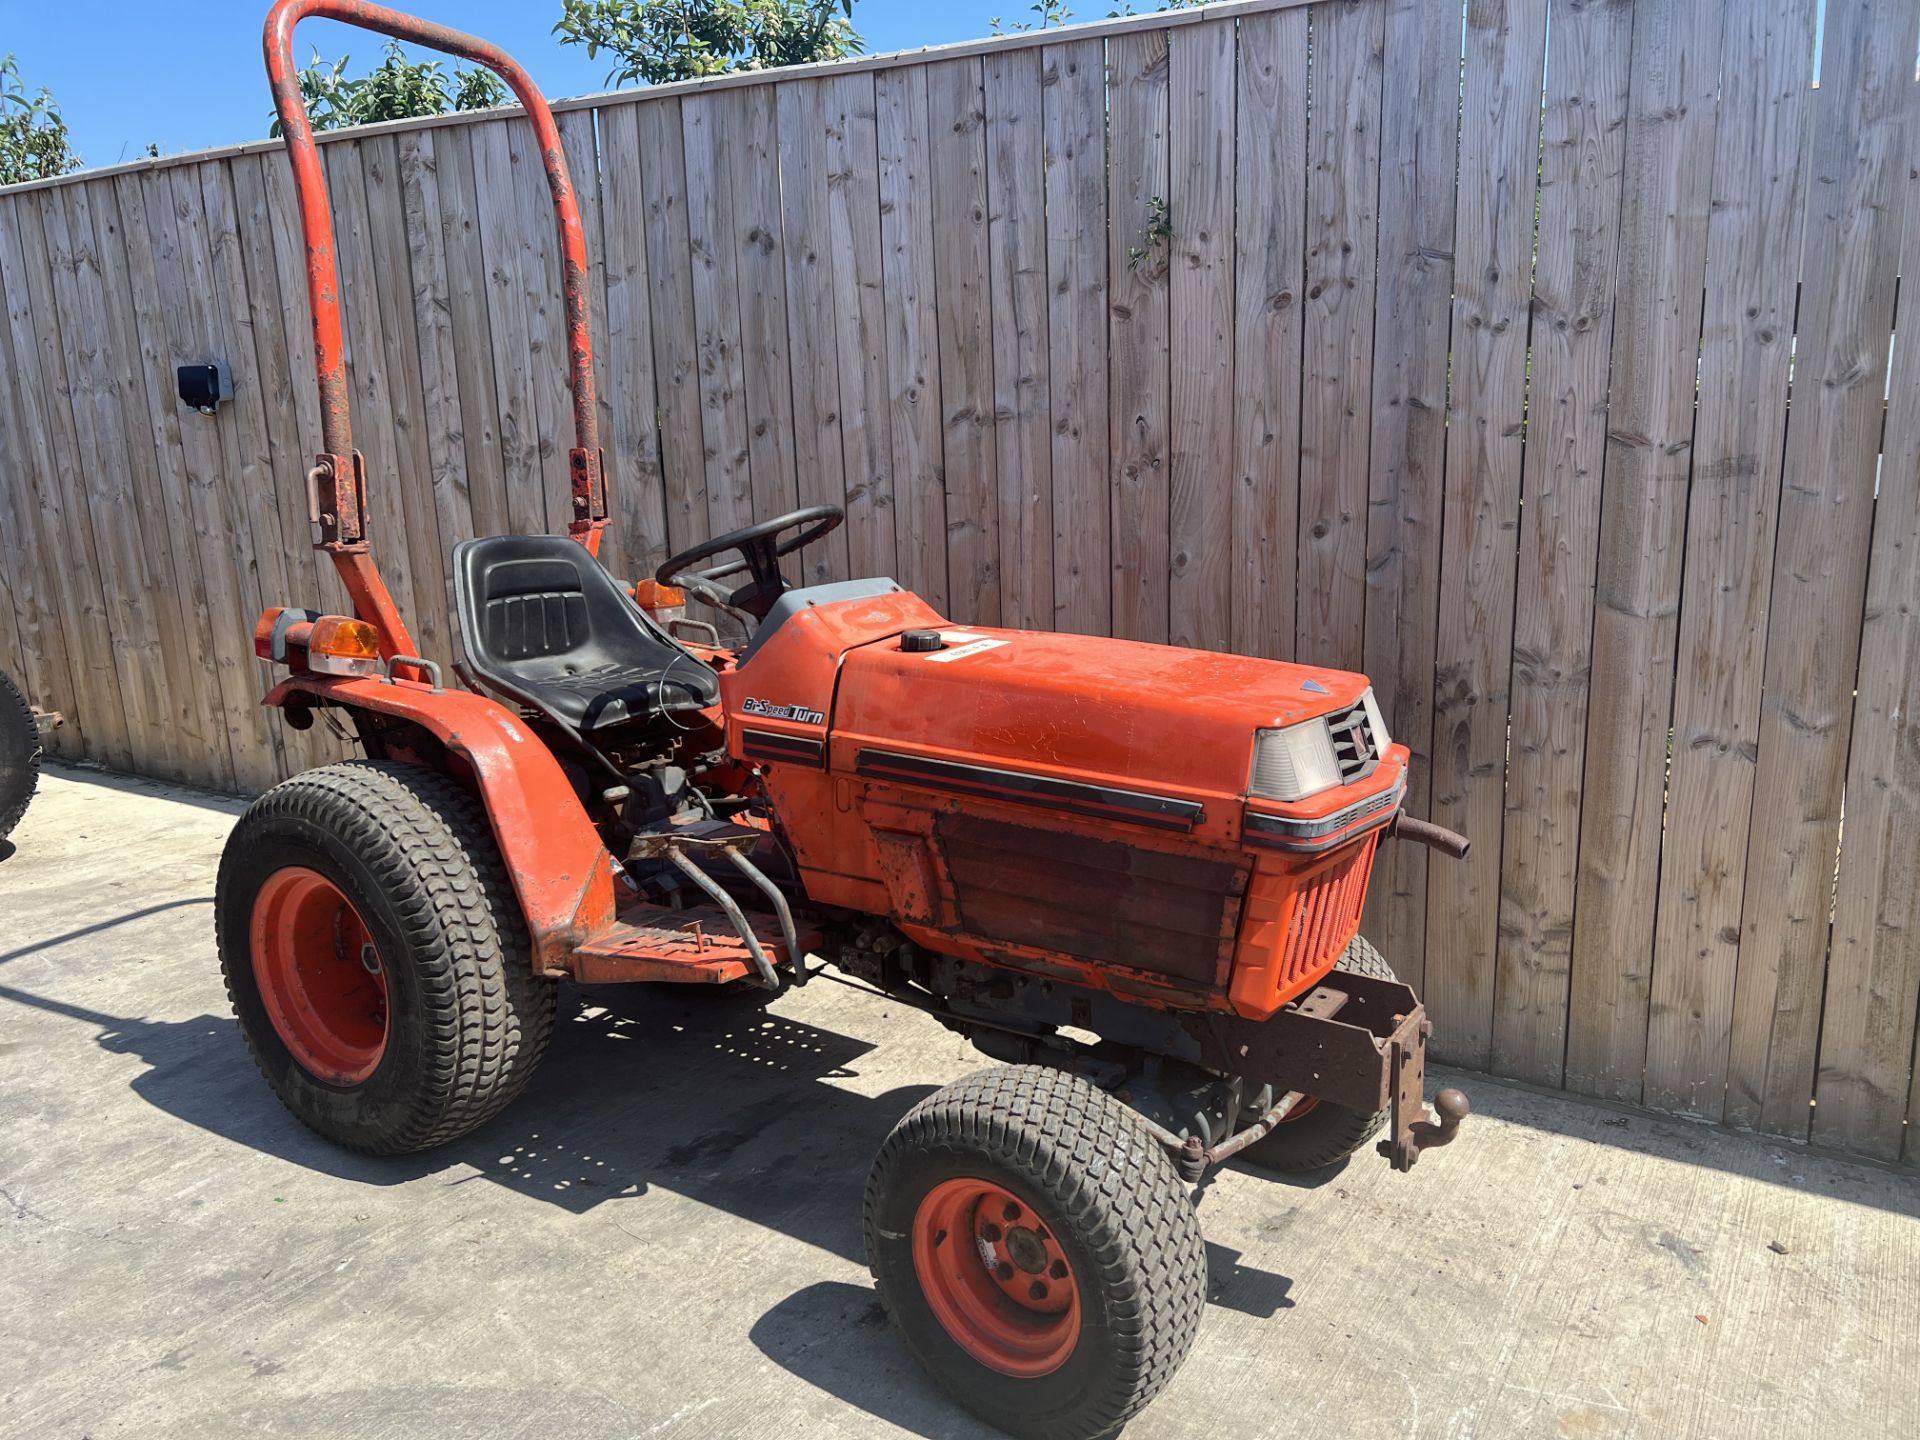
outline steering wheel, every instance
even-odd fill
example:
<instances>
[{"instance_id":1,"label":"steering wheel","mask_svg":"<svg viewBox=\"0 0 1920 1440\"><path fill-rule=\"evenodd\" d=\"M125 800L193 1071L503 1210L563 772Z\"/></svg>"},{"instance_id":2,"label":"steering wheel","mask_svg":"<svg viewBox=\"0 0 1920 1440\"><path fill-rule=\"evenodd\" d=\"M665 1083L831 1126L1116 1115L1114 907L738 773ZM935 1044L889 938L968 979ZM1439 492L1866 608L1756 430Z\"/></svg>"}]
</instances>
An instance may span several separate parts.
<instances>
[{"instance_id":1,"label":"steering wheel","mask_svg":"<svg viewBox=\"0 0 1920 1440\"><path fill-rule=\"evenodd\" d=\"M655 571L656 582L688 589L706 601L763 620L787 586L780 572L778 560L815 542L839 527L846 517L841 507L828 504L803 508L706 540L668 557ZM737 549L740 559L702 570L690 570L698 562ZM743 570L750 572L749 584L730 590L716 583ZM796 527L798 532L783 540L775 538Z\"/></svg>"}]
</instances>

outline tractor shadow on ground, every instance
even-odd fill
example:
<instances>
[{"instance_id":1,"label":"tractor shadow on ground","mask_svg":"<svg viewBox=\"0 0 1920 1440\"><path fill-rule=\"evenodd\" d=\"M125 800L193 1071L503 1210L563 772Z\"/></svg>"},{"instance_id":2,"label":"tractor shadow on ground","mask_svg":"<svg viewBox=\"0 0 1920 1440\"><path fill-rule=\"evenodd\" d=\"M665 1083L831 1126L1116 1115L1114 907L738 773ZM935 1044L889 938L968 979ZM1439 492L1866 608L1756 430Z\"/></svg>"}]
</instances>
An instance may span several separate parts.
<instances>
[{"instance_id":1,"label":"tractor shadow on ground","mask_svg":"<svg viewBox=\"0 0 1920 1440\"><path fill-rule=\"evenodd\" d=\"M749 1338L766 1358L806 1383L899 1428L935 1440L1002 1440L1001 1433L968 1415L932 1383L899 1338L871 1286L823 1280L797 1291L765 1313L752 1329Z\"/></svg>"},{"instance_id":2,"label":"tractor shadow on ground","mask_svg":"<svg viewBox=\"0 0 1920 1440\"><path fill-rule=\"evenodd\" d=\"M642 1195L657 1185L864 1265L860 1215L867 1164L896 1120L935 1086L904 1085L874 1098L825 1081L856 1076L853 1064L874 1045L765 1010L755 995L701 995L690 1000L645 985L564 991L553 1045L527 1093L473 1135L423 1154L389 1158L359 1157L318 1138L289 1116L263 1084L232 1017L207 1015L171 1022L126 1019L1 986L0 998L95 1025L103 1050L137 1056L148 1067L130 1087L155 1108L225 1139L319 1172L383 1187L440 1175L448 1186L492 1182L579 1215L608 1200Z\"/></svg>"}]
</instances>

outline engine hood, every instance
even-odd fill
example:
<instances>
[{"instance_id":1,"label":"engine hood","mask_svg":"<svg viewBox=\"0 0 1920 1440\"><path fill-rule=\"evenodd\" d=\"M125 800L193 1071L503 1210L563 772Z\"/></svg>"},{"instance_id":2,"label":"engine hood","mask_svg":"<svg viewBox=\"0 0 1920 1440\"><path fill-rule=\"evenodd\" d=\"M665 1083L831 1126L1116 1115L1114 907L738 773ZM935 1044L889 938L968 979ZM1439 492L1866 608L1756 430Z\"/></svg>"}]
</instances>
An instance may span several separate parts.
<instances>
[{"instance_id":1,"label":"engine hood","mask_svg":"<svg viewBox=\"0 0 1920 1440\"><path fill-rule=\"evenodd\" d=\"M977 766L995 766L1201 801L1245 795L1255 730L1289 725L1355 704L1368 684L1364 676L1344 671L1106 638L990 628L946 626L944 650L908 653L896 635L850 649L843 656L831 722L834 770L872 770L876 756L903 755Z\"/></svg>"}]
</instances>

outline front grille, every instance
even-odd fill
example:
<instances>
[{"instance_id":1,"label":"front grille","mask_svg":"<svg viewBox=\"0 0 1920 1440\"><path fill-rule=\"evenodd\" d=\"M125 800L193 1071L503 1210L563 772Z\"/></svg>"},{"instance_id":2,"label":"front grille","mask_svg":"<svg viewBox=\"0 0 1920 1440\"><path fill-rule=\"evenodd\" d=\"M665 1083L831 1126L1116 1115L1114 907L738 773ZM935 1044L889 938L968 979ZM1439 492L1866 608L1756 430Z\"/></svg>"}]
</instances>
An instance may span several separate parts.
<instances>
[{"instance_id":1,"label":"front grille","mask_svg":"<svg viewBox=\"0 0 1920 1440\"><path fill-rule=\"evenodd\" d=\"M1330 728L1335 756L1344 785L1366 778L1378 764L1379 742L1373 731L1365 703L1356 703L1347 710L1329 716L1327 722Z\"/></svg>"},{"instance_id":2,"label":"front grille","mask_svg":"<svg viewBox=\"0 0 1920 1440\"><path fill-rule=\"evenodd\" d=\"M1359 927L1378 838L1378 832L1361 836L1312 861L1272 869L1256 867L1248 887L1236 949L1231 999L1242 1015L1264 1017L1321 981L1336 963Z\"/></svg>"},{"instance_id":3,"label":"front grille","mask_svg":"<svg viewBox=\"0 0 1920 1440\"><path fill-rule=\"evenodd\" d=\"M1297 893L1285 938L1280 973L1283 986L1290 987L1331 967L1357 931L1364 903L1373 845L1360 844L1338 862L1307 880Z\"/></svg>"}]
</instances>

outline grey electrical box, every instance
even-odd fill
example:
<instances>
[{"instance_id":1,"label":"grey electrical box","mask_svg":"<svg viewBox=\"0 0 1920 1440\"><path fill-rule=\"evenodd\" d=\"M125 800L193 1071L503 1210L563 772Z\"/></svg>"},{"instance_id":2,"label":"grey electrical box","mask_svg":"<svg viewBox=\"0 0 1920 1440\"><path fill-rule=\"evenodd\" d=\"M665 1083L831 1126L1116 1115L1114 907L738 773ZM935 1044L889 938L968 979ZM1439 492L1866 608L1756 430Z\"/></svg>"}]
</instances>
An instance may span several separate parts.
<instances>
[{"instance_id":1,"label":"grey electrical box","mask_svg":"<svg viewBox=\"0 0 1920 1440\"><path fill-rule=\"evenodd\" d=\"M213 414L219 403L231 398L232 390L230 371L224 361L205 364L181 366L177 371L177 385L179 397L182 402L204 414Z\"/></svg>"}]
</instances>

